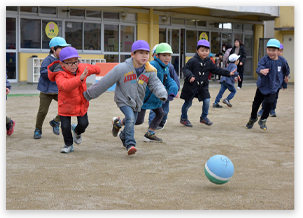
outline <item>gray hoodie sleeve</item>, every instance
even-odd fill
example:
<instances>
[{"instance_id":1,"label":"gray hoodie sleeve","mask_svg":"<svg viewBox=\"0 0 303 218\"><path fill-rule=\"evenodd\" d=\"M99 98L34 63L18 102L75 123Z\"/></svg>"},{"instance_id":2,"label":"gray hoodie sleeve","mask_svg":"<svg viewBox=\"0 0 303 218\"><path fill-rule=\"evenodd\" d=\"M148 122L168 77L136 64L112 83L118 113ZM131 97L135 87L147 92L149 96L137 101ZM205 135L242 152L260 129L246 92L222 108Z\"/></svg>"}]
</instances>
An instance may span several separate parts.
<instances>
[{"instance_id":1,"label":"gray hoodie sleeve","mask_svg":"<svg viewBox=\"0 0 303 218\"><path fill-rule=\"evenodd\" d=\"M153 92L156 97L164 101L166 101L168 96L167 92L164 86L160 80L157 76L156 72L151 72L150 75L149 79L148 84L147 83L149 89Z\"/></svg>"},{"instance_id":2,"label":"gray hoodie sleeve","mask_svg":"<svg viewBox=\"0 0 303 218\"><path fill-rule=\"evenodd\" d=\"M119 72L119 65L117 65L111 70L102 78L96 83L85 91L83 93L84 97L89 101L96 98L106 91L118 81L119 77L120 76L117 76Z\"/></svg>"}]
</instances>

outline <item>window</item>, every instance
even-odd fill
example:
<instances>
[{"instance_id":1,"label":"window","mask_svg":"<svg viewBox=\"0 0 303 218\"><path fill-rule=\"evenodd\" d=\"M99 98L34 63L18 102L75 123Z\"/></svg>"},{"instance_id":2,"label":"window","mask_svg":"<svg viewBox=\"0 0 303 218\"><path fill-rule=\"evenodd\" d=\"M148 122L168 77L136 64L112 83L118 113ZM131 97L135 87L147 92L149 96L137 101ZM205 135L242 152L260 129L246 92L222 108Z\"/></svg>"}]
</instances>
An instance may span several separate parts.
<instances>
[{"instance_id":1,"label":"window","mask_svg":"<svg viewBox=\"0 0 303 218\"><path fill-rule=\"evenodd\" d=\"M244 24L244 30L253 30L253 25L251 24Z\"/></svg>"},{"instance_id":2,"label":"window","mask_svg":"<svg viewBox=\"0 0 303 218\"><path fill-rule=\"evenodd\" d=\"M125 60L131 57L131 55L120 55L120 63L125 62Z\"/></svg>"},{"instance_id":3,"label":"window","mask_svg":"<svg viewBox=\"0 0 303 218\"><path fill-rule=\"evenodd\" d=\"M14 52L8 53L10 52L6 52L6 67L8 79L16 79L16 53Z\"/></svg>"},{"instance_id":4,"label":"window","mask_svg":"<svg viewBox=\"0 0 303 218\"><path fill-rule=\"evenodd\" d=\"M236 23L234 23L234 29L241 30L242 30L242 24Z\"/></svg>"},{"instance_id":5,"label":"window","mask_svg":"<svg viewBox=\"0 0 303 218\"><path fill-rule=\"evenodd\" d=\"M222 44L225 44L223 43L233 45L232 40L232 33L222 33Z\"/></svg>"},{"instance_id":6,"label":"window","mask_svg":"<svg viewBox=\"0 0 303 218\"><path fill-rule=\"evenodd\" d=\"M101 11L98 11L86 10L86 17L99 18L101 18Z\"/></svg>"},{"instance_id":7,"label":"window","mask_svg":"<svg viewBox=\"0 0 303 218\"><path fill-rule=\"evenodd\" d=\"M196 20L186 19L186 25L189 26L196 26Z\"/></svg>"},{"instance_id":8,"label":"window","mask_svg":"<svg viewBox=\"0 0 303 218\"><path fill-rule=\"evenodd\" d=\"M16 49L16 18L6 18L6 49Z\"/></svg>"},{"instance_id":9,"label":"window","mask_svg":"<svg viewBox=\"0 0 303 218\"><path fill-rule=\"evenodd\" d=\"M52 38L58 36L62 36L62 25L61 21L47 20L42 20L42 49L49 49L49 43ZM53 28L49 28L50 33L47 33L46 30L46 26L48 25L52 27ZM58 26L58 30L57 28ZM58 32L56 32L57 30ZM57 35L55 34L57 33ZM70 42L69 44L71 44ZM52 35L53 34L55 35Z\"/></svg>"},{"instance_id":10,"label":"window","mask_svg":"<svg viewBox=\"0 0 303 218\"><path fill-rule=\"evenodd\" d=\"M29 19L21 18L20 21L21 31L20 29L21 40L20 38L21 44L21 48L36 48L40 49L41 47L41 20L33 19Z\"/></svg>"},{"instance_id":11,"label":"window","mask_svg":"<svg viewBox=\"0 0 303 218\"><path fill-rule=\"evenodd\" d=\"M104 19L119 20L119 13L109 12L103 12L103 17Z\"/></svg>"},{"instance_id":12,"label":"window","mask_svg":"<svg viewBox=\"0 0 303 218\"><path fill-rule=\"evenodd\" d=\"M106 58L106 62L109 63L119 63L119 56L117 55L109 54L105 54L104 57L105 60Z\"/></svg>"},{"instance_id":13,"label":"window","mask_svg":"<svg viewBox=\"0 0 303 218\"><path fill-rule=\"evenodd\" d=\"M72 44L73 47L79 50L82 50L82 23L80 22L73 22L67 21L65 24L65 39L68 44Z\"/></svg>"},{"instance_id":14,"label":"window","mask_svg":"<svg viewBox=\"0 0 303 218\"><path fill-rule=\"evenodd\" d=\"M100 24L90 23L84 23L84 50L101 50L101 26Z\"/></svg>"},{"instance_id":15,"label":"window","mask_svg":"<svg viewBox=\"0 0 303 218\"><path fill-rule=\"evenodd\" d=\"M223 29L232 29L232 24L230 23L223 23Z\"/></svg>"},{"instance_id":16,"label":"window","mask_svg":"<svg viewBox=\"0 0 303 218\"><path fill-rule=\"evenodd\" d=\"M56 15L57 14L56 9L56 7L39 7L39 12L45 14L49 14Z\"/></svg>"},{"instance_id":17,"label":"window","mask_svg":"<svg viewBox=\"0 0 303 218\"><path fill-rule=\"evenodd\" d=\"M185 24L185 20L184 19L172 18L172 24L183 25Z\"/></svg>"},{"instance_id":18,"label":"window","mask_svg":"<svg viewBox=\"0 0 303 218\"><path fill-rule=\"evenodd\" d=\"M206 27L206 21L201 20L197 20L197 26L202 27Z\"/></svg>"},{"instance_id":19,"label":"window","mask_svg":"<svg viewBox=\"0 0 303 218\"><path fill-rule=\"evenodd\" d=\"M128 21L137 21L137 15L134 13L126 13L126 15L125 20Z\"/></svg>"},{"instance_id":20,"label":"window","mask_svg":"<svg viewBox=\"0 0 303 218\"><path fill-rule=\"evenodd\" d=\"M164 28L159 28L159 43L166 42L166 29Z\"/></svg>"},{"instance_id":21,"label":"window","mask_svg":"<svg viewBox=\"0 0 303 218\"><path fill-rule=\"evenodd\" d=\"M36 6L21 6L20 9L21 12L36 13L38 13L38 7Z\"/></svg>"},{"instance_id":22,"label":"window","mask_svg":"<svg viewBox=\"0 0 303 218\"><path fill-rule=\"evenodd\" d=\"M134 41L134 26L127 26L121 25L120 36L120 52L131 52L131 48Z\"/></svg>"},{"instance_id":23,"label":"window","mask_svg":"<svg viewBox=\"0 0 303 218\"><path fill-rule=\"evenodd\" d=\"M70 16L83 17L85 17L85 10L83 9L70 9Z\"/></svg>"},{"instance_id":24,"label":"window","mask_svg":"<svg viewBox=\"0 0 303 218\"><path fill-rule=\"evenodd\" d=\"M171 42L172 40L171 46L173 53L179 53L179 34L180 30L178 29L173 29L172 32L172 38Z\"/></svg>"},{"instance_id":25,"label":"window","mask_svg":"<svg viewBox=\"0 0 303 218\"><path fill-rule=\"evenodd\" d=\"M190 30L186 30L186 53L194 53L196 52L197 42L198 42L197 37L197 31Z\"/></svg>"},{"instance_id":26,"label":"window","mask_svg":"<svg viewBox=\"0 0 303 218\"><path fill-rule=\"evenodd\" d=\"M104 52L118 52L119 33L119 25L104 24Z\"/></svg>"},{"instance_id":27,"label":"window","mask_svg":"<svg viewBox=\"0 0 303 218\"><path fill-rule=\"evenodd\" d=\"M211 46L211 53L216 54L220 53L221 51L221 34L218 32L211 32L211 38L210 42Z\"/></svg>"},{"instance_id":28,"label":"window","mask_svg":"<svg viewBox=\"0 0 303 218\"><path fill-rule=\"evenodd\" d=\"M6 10L9 11L17 11L17 7L15 6L6 6Z\"/></svg>"}]
</instances>

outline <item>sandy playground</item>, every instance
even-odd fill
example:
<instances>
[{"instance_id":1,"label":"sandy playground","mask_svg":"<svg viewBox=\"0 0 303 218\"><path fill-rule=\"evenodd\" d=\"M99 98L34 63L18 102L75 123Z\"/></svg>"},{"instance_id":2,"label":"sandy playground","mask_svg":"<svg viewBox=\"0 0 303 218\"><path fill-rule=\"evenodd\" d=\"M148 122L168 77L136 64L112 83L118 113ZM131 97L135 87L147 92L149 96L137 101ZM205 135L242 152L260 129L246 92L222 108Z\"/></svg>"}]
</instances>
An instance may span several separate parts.
<instances>
[{"instance_id":1,"label":"sandy playground","mask_svg":"<svg viewBox=\"0 0 303 218\"><path fill-rule=\"evenodd\" d=\"M288 89L280 92L275 118L268 118L266 131L260 129L258 123L250 130L244 128L250 116L251 106L256 89L256 85L248 85L244 83L243 88L239 90L232 101L234 107L230 108L223 104L223 109L210 108L208 117L215 123L211 126L198 123L201 112L201 104L195 99L189 111L189 118L194 126L190 128L182 126L179 122L181 107L184 101L176 98L171 104L167 123L164 129L155 133L166 142L161 144L144 143L142 138L147 129L147 114L144 125L134 127L138 152L134 155L128 156L119 139L113 137L110 131L112 117L123 115L114 102L114 92L107 92L91 102L88 114L90 123L80 145L74 145L75 151L69 154L61 154L60 151L64 144L62 135L54 135L48 122L57 114L57 104L53 101L43 126L42 138L38 140L33 139L36 115L39 104L39 95L9 96L6 102L6 114L16 121L15 132L10 136L6 136L6 210L182 210L294 210L294 85L289 85ZM209 158L217 154L225 155L233 162L235 169L234 175L229 182L223 185L215 185L208 180L204 173L204 165ZM211 106L219 90L219 85L210 88ZM227 90L223 97L227 97Z\"/></svg>"}]
</instances>

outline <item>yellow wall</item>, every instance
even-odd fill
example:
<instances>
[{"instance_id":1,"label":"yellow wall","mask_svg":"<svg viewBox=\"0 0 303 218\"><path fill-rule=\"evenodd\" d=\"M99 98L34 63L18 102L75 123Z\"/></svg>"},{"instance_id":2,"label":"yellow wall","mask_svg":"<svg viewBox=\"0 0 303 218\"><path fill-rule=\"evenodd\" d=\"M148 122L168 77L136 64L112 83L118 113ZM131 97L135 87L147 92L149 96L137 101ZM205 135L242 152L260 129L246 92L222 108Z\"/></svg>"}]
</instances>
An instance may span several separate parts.
<instances>
[{"instance_id":1,"label":"yellow wall","mask_svg":"<svg viewBox=\"0 0 303 218\"><path fill-rule=\"evenodd\" d=\"M40 54L32 53L19 53L19 81L22 82L27 81L27 59L31 57L32 55L36 55L39 58L45 58L50 54L46 53L38 53ZM83 54L79 54L79 56L83 59L104 59L104 55L95 55Z\"/></svg>"},{"instance_id":2,"label":"yellow wall","mask_svg":"<svg viewBox=\"0 0 303 218\"><path fill-rule=\"evenodd\" d=\"M257 79L258 77L259 76L255 73L257 68L258 62L259 45L259 38L264 38L264 27L265 26L257 24L259 25L254 25L254 50L253 65L253 77Z\"/></svg>"}]
</instances>

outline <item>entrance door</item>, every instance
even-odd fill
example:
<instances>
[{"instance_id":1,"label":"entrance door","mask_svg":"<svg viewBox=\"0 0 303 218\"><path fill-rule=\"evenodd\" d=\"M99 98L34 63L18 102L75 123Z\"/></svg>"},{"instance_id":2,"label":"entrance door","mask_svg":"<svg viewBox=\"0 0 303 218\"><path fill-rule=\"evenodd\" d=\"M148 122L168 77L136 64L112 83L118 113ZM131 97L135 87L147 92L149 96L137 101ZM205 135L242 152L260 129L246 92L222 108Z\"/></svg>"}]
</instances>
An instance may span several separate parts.
<instances>
[{"instance_id":1,"label":"entrance door","mask_svg":"<svg viewBox=\"0 0 303 218\"><path fill-rule=\"evenodd\" d=\"M6 20L6 70L9 82L18 82L18 67L17 62L18 64L17 48L16 37L17 39L16 26L16 18L12 17L7 17Z\"/></svg>"},{"instance_id":2,"label":"entrance door","mask_svg":"<svg viewBox=\"0 0 303 218\"><path fill-rule=\"evenodd\" d=\"M290 75L289 82L294 82L294 35L283 35L283 41L282 43L284 48L283 51L283 57L287 60L290 70Z\"/></svg>"}]
</instances>

